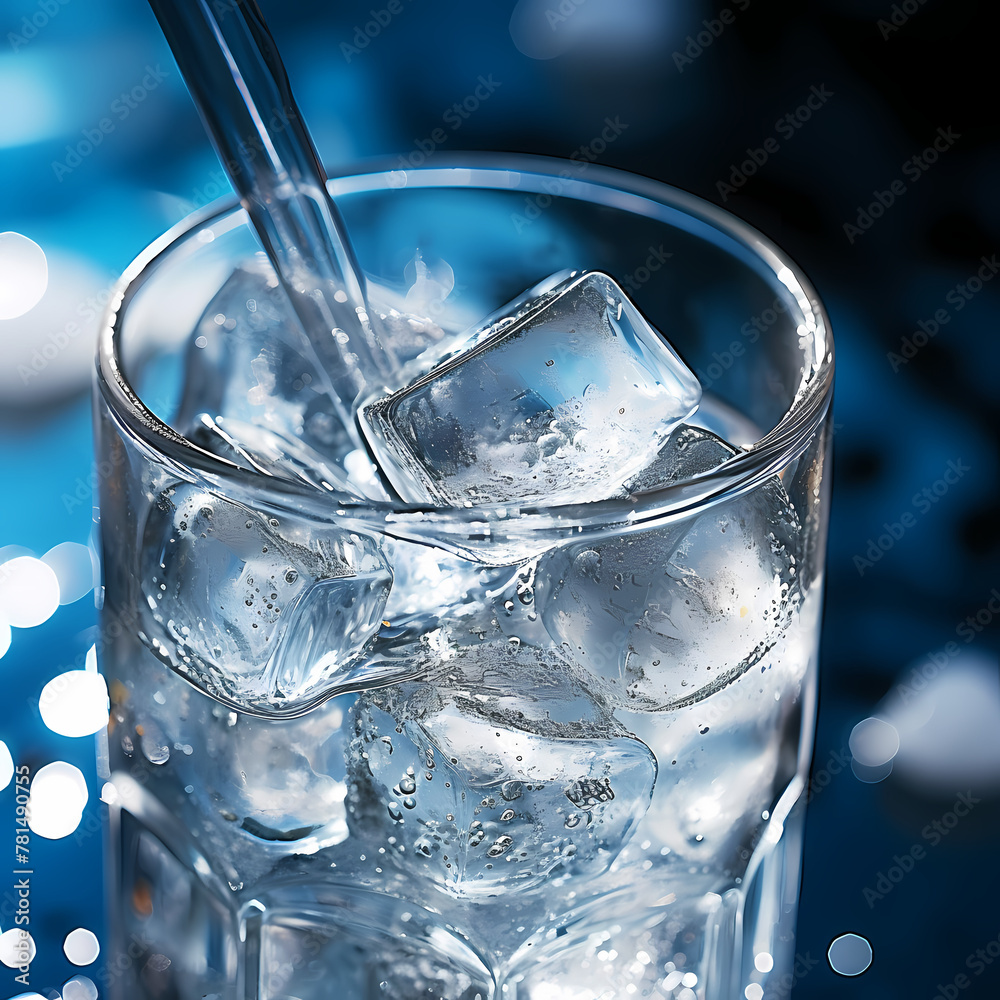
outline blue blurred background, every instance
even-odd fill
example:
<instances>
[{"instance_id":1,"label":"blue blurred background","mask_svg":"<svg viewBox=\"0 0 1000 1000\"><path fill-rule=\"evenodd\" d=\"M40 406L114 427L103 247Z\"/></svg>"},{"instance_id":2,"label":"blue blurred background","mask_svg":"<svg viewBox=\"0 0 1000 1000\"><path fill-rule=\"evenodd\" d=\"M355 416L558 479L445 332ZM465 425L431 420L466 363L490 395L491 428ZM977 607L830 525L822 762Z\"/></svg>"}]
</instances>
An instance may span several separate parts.
<instances>
[{"instance_id":1,"label":"blue blurred background","mask_svg":"<svg viewBox=\"0 0 1000 1000\"><path fill-rule=\"evenodd\" d=\"M655 0L501 0L475 6L442 0L394 0L386 24L373 19L385 0L262 2L305 116L331 168L389 153L414 165L429 149L492 149L568 156L600 135L608 118L624 126L597 160L671 183L717 202L761 229L803 265L830 309L838 351L834 483L819 719L799 923L796 1000L997 996L1000 984L997 842L1000 826L1000 579L997 459L1000 208L993 38L983 4L969 0L820 0L792 7L753 0L676 4ZM0 10L0 229L30 237L48 256L49 286L39 305L0 325L0 562L89 539L94 498L89 394L93 333L112 280L158 233L229 189L151 13L137 0L4 0ZM100 787L94 768L94 738L58 736L42 724L37 701L45 683L81 667L95 634L89 594L61 607L37 628L16 628L0 666L5 691L0 734L15 764L74 763L86 776L89 798L76 832L56 840L32 836L31 930L38 947L29 988L53 999L69 977L82 973L101 985L103 957L81 970L67 960L61 942L77 926L101 932ZM870 939L875 960L860 977L839 977L825 958L830 940L848 931ZM901 742L890 773L876 740L854 726L874 714L893 722ZM17 246L0 240L0 299L27 280L15 265ZM11 929L18 898L0 860L0 932ZM14 845L14 782L0 792L0 815ZM0 998L21 993L14 971L0 965ZM484 80L492 84L474 112L456 111Z\"/></svg>"}]
</instances>

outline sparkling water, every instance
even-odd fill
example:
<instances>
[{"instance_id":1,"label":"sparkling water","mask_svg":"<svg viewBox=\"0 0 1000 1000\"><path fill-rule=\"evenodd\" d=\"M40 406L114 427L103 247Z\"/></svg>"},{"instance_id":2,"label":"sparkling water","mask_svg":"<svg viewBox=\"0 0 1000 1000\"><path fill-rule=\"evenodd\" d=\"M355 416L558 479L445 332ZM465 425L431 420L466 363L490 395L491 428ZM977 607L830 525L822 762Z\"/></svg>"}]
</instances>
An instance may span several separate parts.
<instances>
[{"instance_id":1,"label":"sparkling water","mask_svg":"<svg viewBox=\"0 0 1000 1000\"><path fill-rule=\"evenodd\" d=\"M801 586L802 526L783 479L686 517L487 558L302 516L174 480L159 470L144 484L137 625L111 638L104 657L113 703L109 751L122 860L117 889L122 933L137 953L114 986L122 997L390 1000L615 1000L632 996L715 1000L746 979L747 955L769 953L780 970L797 886L794 818L808 749L803 720L811 709L818 589ZM395 322L410 339L397 389L368 408L382 423L363 425L389 482L410 500L580 502L646 491L706 473L737 453L737 419L701 391L690 372L608 278L575 276L476 333L464 352L440 361L441 330L412 347L416 323ZM290 339L274 332L266 282L246 268L233 276L191 338L186 394L176 424L203 447L250 472L307 483L337 499L370 496L374 480L364 454L344 467L331 459L345 448ZM458 454L448 443L456 436L476 446Z\"/></svg>"}]
</instances>

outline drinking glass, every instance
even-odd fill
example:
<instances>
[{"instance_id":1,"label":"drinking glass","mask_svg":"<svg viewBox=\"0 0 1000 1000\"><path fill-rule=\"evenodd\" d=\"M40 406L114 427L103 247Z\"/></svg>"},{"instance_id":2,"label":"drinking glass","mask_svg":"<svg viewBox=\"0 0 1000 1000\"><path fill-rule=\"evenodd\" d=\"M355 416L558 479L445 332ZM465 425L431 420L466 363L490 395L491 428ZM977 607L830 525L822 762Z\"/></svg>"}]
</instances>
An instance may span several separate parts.
<instances>
[{"instance_id":1,"label":"drinking glass","mask_svg":"<svg viewBox=\"0 0 1000 1000\"><path fill-rule=\"evenodd\" d=\"M250 314L283 323L282 296L240 208L218 204L183 222L142 254L119 282L100 338L96 403L103 566L100 661L113 701L105 759L112 932L107 989L118 998L413 1000L611 1000L629 997L726 1000L775 987L791 969L806 777L811 754L828 486L833 349L826 315L803 273L758 232L715 206L658 182L589 164L530 157L438 154L419 170L376 166L330 180L374 301L403 304L422 260L438 287L420 306L439 338L456 336L550 273L583 267L608 272L700 378L703 404L623 497L582 504L430 508L367 500L209 452L177 416L227 380L204 377L202 324L231 325L235 353Z\"/></svg>"}]
</instances>

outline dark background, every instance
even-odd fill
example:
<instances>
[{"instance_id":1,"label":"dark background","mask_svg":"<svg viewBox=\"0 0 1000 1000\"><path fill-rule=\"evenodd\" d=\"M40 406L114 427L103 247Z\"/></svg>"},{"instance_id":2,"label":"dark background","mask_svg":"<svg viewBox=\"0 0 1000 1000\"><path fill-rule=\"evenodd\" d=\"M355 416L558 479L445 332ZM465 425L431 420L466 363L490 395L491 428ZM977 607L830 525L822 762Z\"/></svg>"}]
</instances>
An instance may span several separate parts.
<instances>
[{"instance_id":1,"label":"dark background","mask_svg":"<svg viewBox=\"0 0 1000 1000\"><path fill-rule=\"evenodd\" d=\"M500 86L439 148L521 151L566 157L601 133L606 117L628 125L598 161L657 178L717 202L759 228L802 265L830 309L838 353L834 479L820 706L797 945L803 959L795 1000L935 997L964 973L960 996L993 997L1000 988L1000 961L975 974L966 959L1000 937L998 862L1000 753L990 736L1000 730L997 450L1000 281L967 284L1000 249L995 35L983 4L967 0L827 0L781 5L755 0L679 5L656 0L494 0L479 4L407 0L363 49L352 41L383 0L263 2L321 153L334 169L371 156L413 154L485 75ZM43 303L19 320L0 321L0 545L19 544L39 555L61 541L87 542L92 507L89 390L90 332L80 333L37 378L19 378L17 368L70 320L105 300L108 283L159 232L228 189L154 20L138 0L3 0L0 4L0 228L29 235L49 254L50 286ZM0 711L0 734L17 762L73 761L87 774L91 799L77 835L36 845L32 930L39 948L30 987L50 997L76 970L62 958L60 941L76 925L99 929L102 914L98 796L92 742L47 734L38 717L37 695L48 678L77 666L94 638L92 603L83 598L33 630L17 630L0 671L8 697ZM849 765L848 737L860 719L894 711L887 695L935 716L905 732L894 772L878 784L860 781ZM875 955L870 969L856 979L837 976L824 959L829 940L848 930L869 938ZM114 101L158 67L167 74L122 118ZM78 163L69 152L109 112L115 128ZM924 854L898 882L884 879L915 844ZM981 800L952 827L948 816L960 792ZM0 967L0 997L21 992L10 971ZM13 787L0 793L0 820L13 815ZM785 125L812 93L818 108ZM9 909L0 904L0 931L12 927ZM943 135L937 157L922 153Z\"/></svg>"}]
</instances>

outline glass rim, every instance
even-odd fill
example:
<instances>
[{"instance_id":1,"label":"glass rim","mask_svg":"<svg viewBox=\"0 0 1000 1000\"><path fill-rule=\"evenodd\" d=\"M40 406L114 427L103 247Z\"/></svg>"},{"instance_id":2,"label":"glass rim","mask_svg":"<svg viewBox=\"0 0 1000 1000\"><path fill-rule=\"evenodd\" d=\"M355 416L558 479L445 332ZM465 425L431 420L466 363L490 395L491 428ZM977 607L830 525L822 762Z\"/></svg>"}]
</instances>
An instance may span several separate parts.
<instances>
[{"instance_id":1,"label":"glass rim","mask_svg":"<svg viewBox=\"0 0 1000 1000\"><path fill-rule=\"evenodd\" d=\"M432 543L454 535L452 548L468 550L458 539L465 534L481 540L476 549L507 536L554 534L553 542L588 530L636 528L651 521L671 520L748 492L775 475L801 454L818 431L829 408L833 387L834 351L828 315L807 276L776 245L743 220L708 201L670 185L616 168L528 154L455 153L436 155L434 165L393 169L387 157L362 162L329 177L332 196L406 187L504 190L540 193L558 177L558 196L628 211L631 204L645 217L675 225L685 219L687 231L719 243L785 287L799 306L815 350L816 366L803 370L791 403L776 425L751 446L710 471L686 480L623 498L551 506L503 503L466 507L442 507L353 498L323 492L297 482L254 472L213 454L189 441L149 410L124 376L117 351L128 303L174 246L204 227L228 219L231 228L248 222L235 196L223 197L180 221L140 253L116 283L100 327L97 354L97 386L112 413L129 436L182 473L220 492L235 484L283 508L293 501L297 510L328 520L332 506L344 525Z\"/></svg>"}]
</instances>

